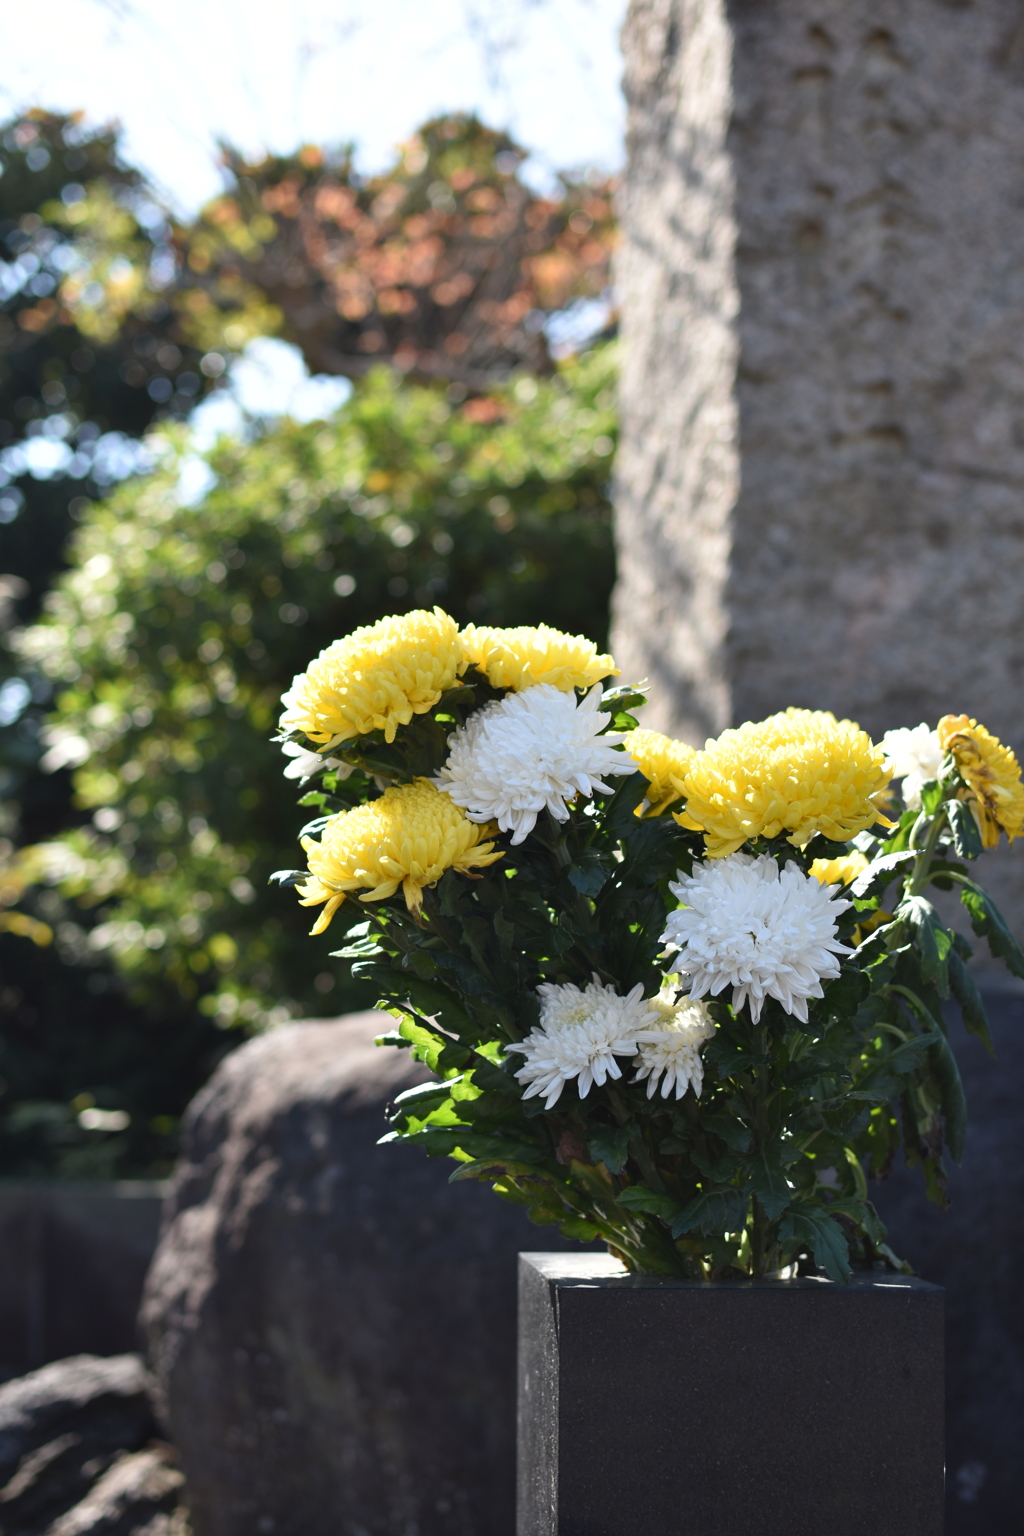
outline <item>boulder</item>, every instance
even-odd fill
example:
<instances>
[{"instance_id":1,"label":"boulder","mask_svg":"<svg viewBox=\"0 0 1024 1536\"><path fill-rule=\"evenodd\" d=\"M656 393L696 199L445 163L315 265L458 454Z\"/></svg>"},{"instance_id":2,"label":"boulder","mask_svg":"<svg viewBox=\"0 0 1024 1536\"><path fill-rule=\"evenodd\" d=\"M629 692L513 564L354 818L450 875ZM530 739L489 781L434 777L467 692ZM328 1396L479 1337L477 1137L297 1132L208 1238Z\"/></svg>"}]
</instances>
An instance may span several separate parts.
<instances>
[{"instance_id":1,"label":"boulder","mask_svg":"<svg viewBox=\"0 0 1024 1536\"><path fill-rule=\"evenodd\" d=\"M514 1527L516 1253L537 1246L537 1229L484 1186L447 1183L452 1165L400 1146L380 1146L386 1100L427 1075L407 1054L372 1044L388 1020L371 1013L285 1026L247 1043L225 1061L185 1116L182 1154L166 1209L164 1230L147 1283L142 1316L171 1434L182 1455L195 1536L509 1536Z\"/></svg>"},{"instance_id":2,"label":"boulder","mask_svg":"<svg viewBox=\"0 0 1024 1536\"><path fill-rule=\"evenodd\" d=\"M48 1528L45 1536L187 1536L188 1529L185 1511L178 1505L184 1479L168 1447L152 1446L133 1454L122 1455L96 1482L86 1497Z\"/></svg>"},{"instance_id":3,"label":"boulder","mask_svg":"<svg viewBox=\"0 0 1024 1536\"><path fill-rule=\"evenodd\" d=\"M105 1359L83 1355L50 1364L30 1374L0 1386L0 1533L30 1536L47 1531L51 1522L74 1506L121 1454L138 1450L157 1432L145 1369L138 1355L123 1355Z\"/></svg>"}]
</instances>

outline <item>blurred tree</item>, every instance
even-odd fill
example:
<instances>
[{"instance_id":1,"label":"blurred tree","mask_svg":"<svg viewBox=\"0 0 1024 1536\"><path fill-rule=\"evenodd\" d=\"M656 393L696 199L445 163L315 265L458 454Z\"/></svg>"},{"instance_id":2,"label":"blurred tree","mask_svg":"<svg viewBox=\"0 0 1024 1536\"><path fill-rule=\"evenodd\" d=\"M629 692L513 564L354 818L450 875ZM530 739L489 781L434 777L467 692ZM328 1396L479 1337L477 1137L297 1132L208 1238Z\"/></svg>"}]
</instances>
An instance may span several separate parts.
<instances>
[{"instance_id":1,"label":"blurred tree","mask_svg":"<svg viewBox=\"0 0 1024 1536\"><path fill-rule=\"evenodd\" d=\"M526 366L549 376L545 317L604 290L612 234L608 186L565 180L562 197L535 198L517 177L523 152L469 118L438 119L405 147L393 174L364 181L346 156L311 150L252 166L226 151L229 188L190 227L176 223L118 151L116 132L85 129L78 117L34 111L0 127L0 905L0 1107L0 1171L102 1175L160 1171L173 1154L176 1117L231 1040L217 1025L255 1026L288 1010L324 1013L370 1000L326 991L332 975L309 967L308 915L265 883L271 868L294 862L297 813L280 787L281 757L267 742L282 687L335 633L401 608L440 600L461 618L553 622L603 638L613 565L606 488L613 435L609 353L600 352L552 377L486 387ZM203 501L182 505L178 475L197 461L176 423L227 374L232 359L253 337L275 334L300 344L311 369L360 376L383 360L433 388L408 388L378 371L330 427L283 424L246 446L223 444L208 458L216 484ZM15 652L3 637L36 617L79 523L68 573L45 620ZM156 472L111 488L149 463L139 439L161 422L169 428ZM39 738L53 683L66 688L54 734ZM45 840L47 882L32 888L37 859L17 850ZM27 941L53 931L49 950Z\"/></svg>"},{"instance_id":2,"label":"blurred tree","mask_svg":"<svg viewBox=\"0 0 1024 1536\"><path fill-rule=\"evenodd\" d=\"M269 741L290 679L335 637L390 612L440 603L462 622L549 623L605 641L613 567L608 486L613 440L612 358L606 346L541 381L526 376L481 398L453 402L435 388L402 385L384 368L371 375L331 423L283 424L249 445L223 443L207 457L217 481L199 503L182 505L177 487L188 438L170 433L162 467L93 508L74 539L71 569L48 601L49 617L21 637L21 656L64 687L48 737L50 766L74 765L78 802L92 822L48 846L48 878L70 905L56 927L58 948L68 961L109 954L139 997L164 998L169 987L223 1024L259 1024L373 1001L357 990L336 991L328 935L309 945L309 914L266 880L274 868L293 866L302 815L281 776L288 760Z\"/></svg>"},{"instance_id":3,"label":"blurred tree","mask_svg":"<svg viewBox=\"0 0 1024 1536\"><path fill-rule=\"evenodd\" d=\"M280 313L280 334L300 347L311 371L360 377L382 360L415 377L457 380L480 391L517 369L551 370L543 322L575 301L598 298L607 290L614 233L611 181L563 176L557 197L534 196L517 174L526 154L508 135L486 128L473 116L455 114L431 120L404 145L395 168L383 175L365 179L354 173L350 151L329 153L310 145L293 155L250 163L228 146L222 153L232 185L189 227L175 231L180 267L178 302L188 334L203 348L240 344L250 332L249 316L264 302Z\"/></svg>"},{"instance_id":4,"label":"blurred tree","mask_svg":"<svg viewBox=\"0 0 1024 1536\"><path fill-rule=\"evenodd\" d=\"M0 573L0 630L34 615L62 562L67 535L88 497L101 494L139 462L135 442L154 421L185 416L211 382L201 365L201 353L186 340L166 294L176 270L169 223L139 174L122 162L114 129L85 130L79 117L32 110L0 127ZM0 649L0 795L20 795L21 835L30 839L52 831L66 816L67 788L32 776L43 691L35 679L19 676L5 647Z\"/></svg>"}]
</instances>

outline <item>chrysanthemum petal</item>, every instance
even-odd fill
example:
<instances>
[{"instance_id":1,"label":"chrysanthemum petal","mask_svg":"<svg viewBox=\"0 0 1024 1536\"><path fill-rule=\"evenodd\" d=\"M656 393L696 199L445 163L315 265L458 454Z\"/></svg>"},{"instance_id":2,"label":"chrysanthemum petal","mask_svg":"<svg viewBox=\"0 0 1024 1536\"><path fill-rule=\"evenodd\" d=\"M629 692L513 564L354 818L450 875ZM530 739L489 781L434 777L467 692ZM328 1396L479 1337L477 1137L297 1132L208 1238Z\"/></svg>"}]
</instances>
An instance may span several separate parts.
<instances>
[{"instance_id":1,"label":"chrysanthemum petal","mask_svg":"<svg viewBox=\"0 0 1024 1536\"><path fill-rule=\"evenodd\" d=\"M890 775L883 753L857 725L824 712L790 709L767 720L728 730L695 756L686 773L686 803L682 812L673 814L679 825L704 832L707 852L711 858L728 857L749 840L786 835L792 844L803 847L817 831L840 842L877 823L891 825L881 809Z\"/></svg>"},{"instance_id":2,"label":"chrysanthemum petal","mask_svg":"<svg viewBox=\"0 0 1024 1536\"><path fill-rule=\"evenodd\" d=\"M437 607L432 613L418 610L358 629L325 649L283 696L280 729L284 734L300 733L325 749L375 730L383 730L387 741L392 741L399 725L408 725L414 716L432 708L465 668L456 622Z\"/></svg>"},{"instance_id":3,"label":"chrysanthemum petal","mask_svg":"<svg viewBox=\"0 0 1024 1536\"><path fill-rule=\"evenodd\" d=\"M1021 770L1014 753L972 717L949 715L939 722L937 735L942 751L951 753L967 788L965 796L974 811L981 830L983 845L987 848L998 845L1001 830L1010 842L1024 834L1024 787L1021 782Z\"/></svg>"},{"instance_id":4,"label":"chrysanthemum petal","mask_svg":"<svg viewBox=\"0 0 1024 1536\"><path fill-rule=\"evenodd\" d=\"M523 843L545 806L558 822L568 818L565 802L579 794L590 795L594 788L609 789L601 775L633 774L638 766L616 746L623 738L615 733L598 735L607 720L595 710L602 690L598 689L578 703L576 697L545 683L511 695L480 708L449 739L449 757L434 783L467 811L471 820L495 820L502 831L512 831L512 845Z\"/></svg>"},{"instance_id":5,"label":"chrysanthemum petal","mask_svg":"<svg viewBox=\"0 0 1024 1536\"><path fill-rule=\"evenodd\" d=\"M612 656L599 654L594 644L582 636L569 635L546 625L503 628L470 625L461 631L460 638L467 662L485 674L493 687L518 691L545 683L562 691L587 688L609 676L618 674Z\"/></svg>"},{"instance_id":6,"label":"chrysanthemum petal","mask_svg":"<svg viewBox=\"0 0 1024 1536\"><path fill-rule=\"evenodd\" d=\"M325 826L320 841L302 839L309 866L309 878L297 888L302 906L327 905L312 932L322 932L346 894L361 891L360 900L366 902L387 899L402 886L408 908L414 912L422 905L424 887L434 885L449 867L464 872L489 865L504 855L487 838L493 828L476 826L426 779L420 778L409 784L390 787L378 799L332 817Z\"/></svg>"},{"instance_id":7,"label":"chrysanthemum petal","mask_svg":"<svg viewBox=\"0 0 1024 1536\"><path fill-rule=\"evenodd\" d=\"M838 955L851 952L836 939L836 919L851 904L791 862L782 871L772 857L736 854L711 862L694 864L692 874L669 883L671 891L680 899L681 907L670 915L661 940L670 948L679 950L678 973L689 978L691 998L718 994L731 985L733 1007L738 1010L748 1003L753 1021L758 1022L765 997L775 997L789 1014L807 1022L807 998L822 996L821 981L839 975Z\"/></svg>"}]
</instances>

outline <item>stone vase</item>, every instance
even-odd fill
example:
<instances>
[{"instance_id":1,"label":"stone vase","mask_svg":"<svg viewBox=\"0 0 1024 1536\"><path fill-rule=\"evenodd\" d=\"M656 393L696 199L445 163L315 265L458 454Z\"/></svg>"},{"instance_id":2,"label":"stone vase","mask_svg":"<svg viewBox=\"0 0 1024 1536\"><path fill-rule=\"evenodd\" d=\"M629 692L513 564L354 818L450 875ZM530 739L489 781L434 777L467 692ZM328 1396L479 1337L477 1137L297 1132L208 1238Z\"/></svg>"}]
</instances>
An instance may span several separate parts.
<instances>
[{"instance_id":1,"label":"stone vase","mask_svg":"<svg viewBox=\"0 0 1024 1536\"><path fill-rule=\"evenodd\" d=\"M524 1253L519 1261L518 1461L517 1536L793 1536L941 1536L943 1526L944 1292L921 1279L879 1273L858 1277L847 1287L818 1278L708 1283L636 1277L610 1257L590 1253Z\"/></svg>"}]
</instances>

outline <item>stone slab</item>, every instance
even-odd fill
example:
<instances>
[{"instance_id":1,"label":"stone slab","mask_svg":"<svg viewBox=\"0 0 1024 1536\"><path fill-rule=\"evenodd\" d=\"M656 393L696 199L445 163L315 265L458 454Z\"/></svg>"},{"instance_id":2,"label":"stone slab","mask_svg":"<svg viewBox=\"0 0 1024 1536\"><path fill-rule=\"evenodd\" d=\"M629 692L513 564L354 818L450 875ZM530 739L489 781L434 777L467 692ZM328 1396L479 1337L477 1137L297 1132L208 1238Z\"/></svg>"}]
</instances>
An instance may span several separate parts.
<instances>
[{"instance_id":1,"label":"stone slab","mask_svg":"<svg viewBox=\"0 0 1024 1536\"><path fill-rule=\"evenodd\" d=\"M615 466L619 580L614 599L613 649L625 679L651 678L653 701L644 723L694 741L794 704L856 718L872 734L965 711L1024 751L1024 361L1024 221L1019 217L1024 140L1024 14L1013 0L632 0L623 34L628 126L617 281L622 325L621 438ZM987 863L1017 932L1024 934L1024 857L1018 848Z\"/></svg>"},{"instance_id":2,"label":"stone slab","mask_svg":"<svg viewBox=\"0 0 1024 1536\"><path fill-rule=\"evenodd\" d=\"M780 1536L941 1536L943 1528L943 1291L923 1280L897 1275L858 1278L847 1288L819 1279L712 1284L633 1277L604 1255L520 1254L519 1446L517 1536Z\"/></svg>"},{"instance_id":3,"label":"stone slab","mask_svg":"<svg viewBox=\"0 0 1024 1536\"><path fill-rule=\"evenodd\" d=\"M0 1376L8 1378L75 1354L115 1355L138 1348L136 1321L145 1275L158 1239L161 1205L168 1186L160 1181L57 1181L0 1179Z\"/></svg>"}]
</instances>

